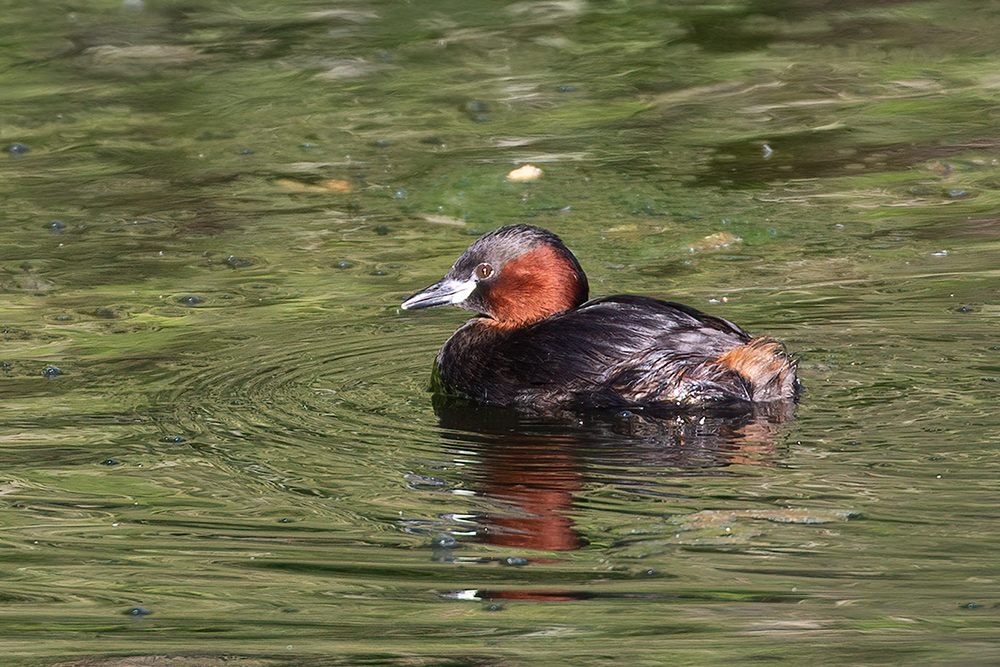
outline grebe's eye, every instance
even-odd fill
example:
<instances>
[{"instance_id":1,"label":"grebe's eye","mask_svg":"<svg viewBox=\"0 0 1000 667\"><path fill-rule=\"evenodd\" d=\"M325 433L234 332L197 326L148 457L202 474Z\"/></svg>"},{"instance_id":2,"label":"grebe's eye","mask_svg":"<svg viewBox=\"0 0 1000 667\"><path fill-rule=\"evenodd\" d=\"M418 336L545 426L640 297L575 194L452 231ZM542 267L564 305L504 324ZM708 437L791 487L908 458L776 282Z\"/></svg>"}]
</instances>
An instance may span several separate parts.
<instances>
[{"instance_id":1,"label":"grebe's eye","mask_svg":"<svg viewBox=\"0 0 1000 667\"><path fill-rule=\"evenodd\" d=\"M482 263L476 266L474 273L477 279L482 280L487 279L493 275L494 271L493 267L487 263Z\"/></svg>"}]
</instances>

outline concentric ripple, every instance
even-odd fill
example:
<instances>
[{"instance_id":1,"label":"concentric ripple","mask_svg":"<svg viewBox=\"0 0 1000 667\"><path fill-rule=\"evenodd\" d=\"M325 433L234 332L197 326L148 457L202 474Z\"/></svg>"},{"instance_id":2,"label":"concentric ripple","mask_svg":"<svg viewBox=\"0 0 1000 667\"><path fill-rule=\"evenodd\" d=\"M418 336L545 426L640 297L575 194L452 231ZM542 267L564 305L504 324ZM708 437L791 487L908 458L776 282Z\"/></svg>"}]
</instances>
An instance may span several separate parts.
<instances>
[{"instance_id":1,"label":"concentric ripple","mask_svg":"<svg viewBox=\"0 0 1000 667\"><path fill-rule=\"evenodd\" d=\"M412 471L413 461L436 457L440 447L437 423L426 388L436 343L435 335L394 319L376 324L318 328L315 320L260 328L254 336L233 335L208 359L198 356L186 359L175 372L168 389L156 397L162 438L182 449L192 449L215 465L225 466L248 484L261 484L275 492L330 499L350 497L350 504L327 503L315 509L351 521L380 521L402 503L398 495L407 493L405 476Z\"/></svg>"}]
</instances>

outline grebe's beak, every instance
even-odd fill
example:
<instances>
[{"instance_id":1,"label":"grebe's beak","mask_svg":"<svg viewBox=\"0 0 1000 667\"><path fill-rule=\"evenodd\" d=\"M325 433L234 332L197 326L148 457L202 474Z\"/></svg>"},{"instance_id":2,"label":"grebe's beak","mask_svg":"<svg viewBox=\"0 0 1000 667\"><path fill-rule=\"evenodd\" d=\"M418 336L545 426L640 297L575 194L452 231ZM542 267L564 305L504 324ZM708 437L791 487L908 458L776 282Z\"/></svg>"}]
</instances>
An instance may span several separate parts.
<instances>
[{"instance_id":1,"label":"grebe's beak","mask_svg":"<svg viewBox=\"0 0 1000 667\"><path fill-rule=\"evenodd\" d=\"M401 309L417 309L449 305L456 305L462 303L475 291L477 283L472 279L464 281L446 277L439 282L411 296L401 304Z\"/></svg>"}]
</instances>

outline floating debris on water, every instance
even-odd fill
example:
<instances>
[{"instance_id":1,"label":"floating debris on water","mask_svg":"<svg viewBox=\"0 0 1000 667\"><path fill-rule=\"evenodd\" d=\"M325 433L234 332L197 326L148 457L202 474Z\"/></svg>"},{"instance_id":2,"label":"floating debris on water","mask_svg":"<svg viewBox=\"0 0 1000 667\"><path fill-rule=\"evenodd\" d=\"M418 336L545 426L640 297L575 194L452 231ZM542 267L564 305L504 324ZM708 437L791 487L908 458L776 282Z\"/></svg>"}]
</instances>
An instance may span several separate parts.
<instances>
[{"instance_id":1,"label":"floating debris on water","mask_svg":"<svg viewBox=\"0 0 1000 667\"><path fill-rule=\"evenodd\" d=\"M348 181L337 179L328 179L320 183L320 186L329 191L343 193L348 193L352 191L352 187Z\"/></svg>"},{"instance_id":2,"label":"floating debris on water","mask_svg":"<svg viewBox=\"0 0 1000 667\"><path fill-rule=\"evenodd\" d=\"M528 182L535 181L541 178L543 171L539 168L532 165L525 165L509 172L506 177L508 180L516 182Z\"/></svg>"},{"instance_id":3,"label":"floating debris on water","mask_svg":"<svg viewBox=\"0 0 1000 667\"><path fill-rule=\"evenodd\" d=\"M327 192L348 193L353 190L349 182L339 179L329 179L315 183L307 183L293 179L287 178L281 178L274 181L274 184L287 190L294 192L327 193Z\"/></svg>"},{"instance_id":4,"label":"floating debris on water","mask_svg":"<svg viewBox=\"0 0 1000 667\"><path fill-rule=\"evenodd\" d=\"M742 239L728 232L716 232L706 236L698 242L689 247L690 252L695 252L713 249L723 249L742 242Z\"/></svg>"},{"instance_id":5,"label":"floating debris on water","mask_svg":"<svg viewBox=\"0 0 1000 667\"><path fill-rule=\"evenodd\" d=\"M244 268L253 266L255 262L251 259L238 257L233 255L230 255L222 262L233 269Z\"/></svg>"}]
</instances>

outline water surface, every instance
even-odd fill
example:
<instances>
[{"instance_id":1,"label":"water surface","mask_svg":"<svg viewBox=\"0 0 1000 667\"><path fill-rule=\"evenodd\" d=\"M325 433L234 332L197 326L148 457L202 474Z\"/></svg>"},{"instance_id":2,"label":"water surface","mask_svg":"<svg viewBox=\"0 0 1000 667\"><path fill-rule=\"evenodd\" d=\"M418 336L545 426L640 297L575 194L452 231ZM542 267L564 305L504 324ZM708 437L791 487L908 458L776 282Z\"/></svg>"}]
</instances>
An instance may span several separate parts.
<instances>
[{"instance_id":1,"label":"water surface","mask_svg":"<svg viewBox=\"0 0 1000 667\"><path fill-rule=\"evenodd\" d=\"M979 2L568 2L189 3L141 1L10 5L3 12L0 213L0 644L9 665L475 665L630 664L993 664L1000 659L997 496L1000 369L998 332L1000 13ZM799 359L805 392L794 416L651 415L619 412L546 420L433 403L426 389L434 352L467 315L457 311L399 312L402 298L437 279L477 234L510 222L536 223L560 234L581 259L595 295L628 292L675 299L784 340ZM537 183L510 183L503 175L525 162L545 170Z\"/></svg>"}]
</instances>

